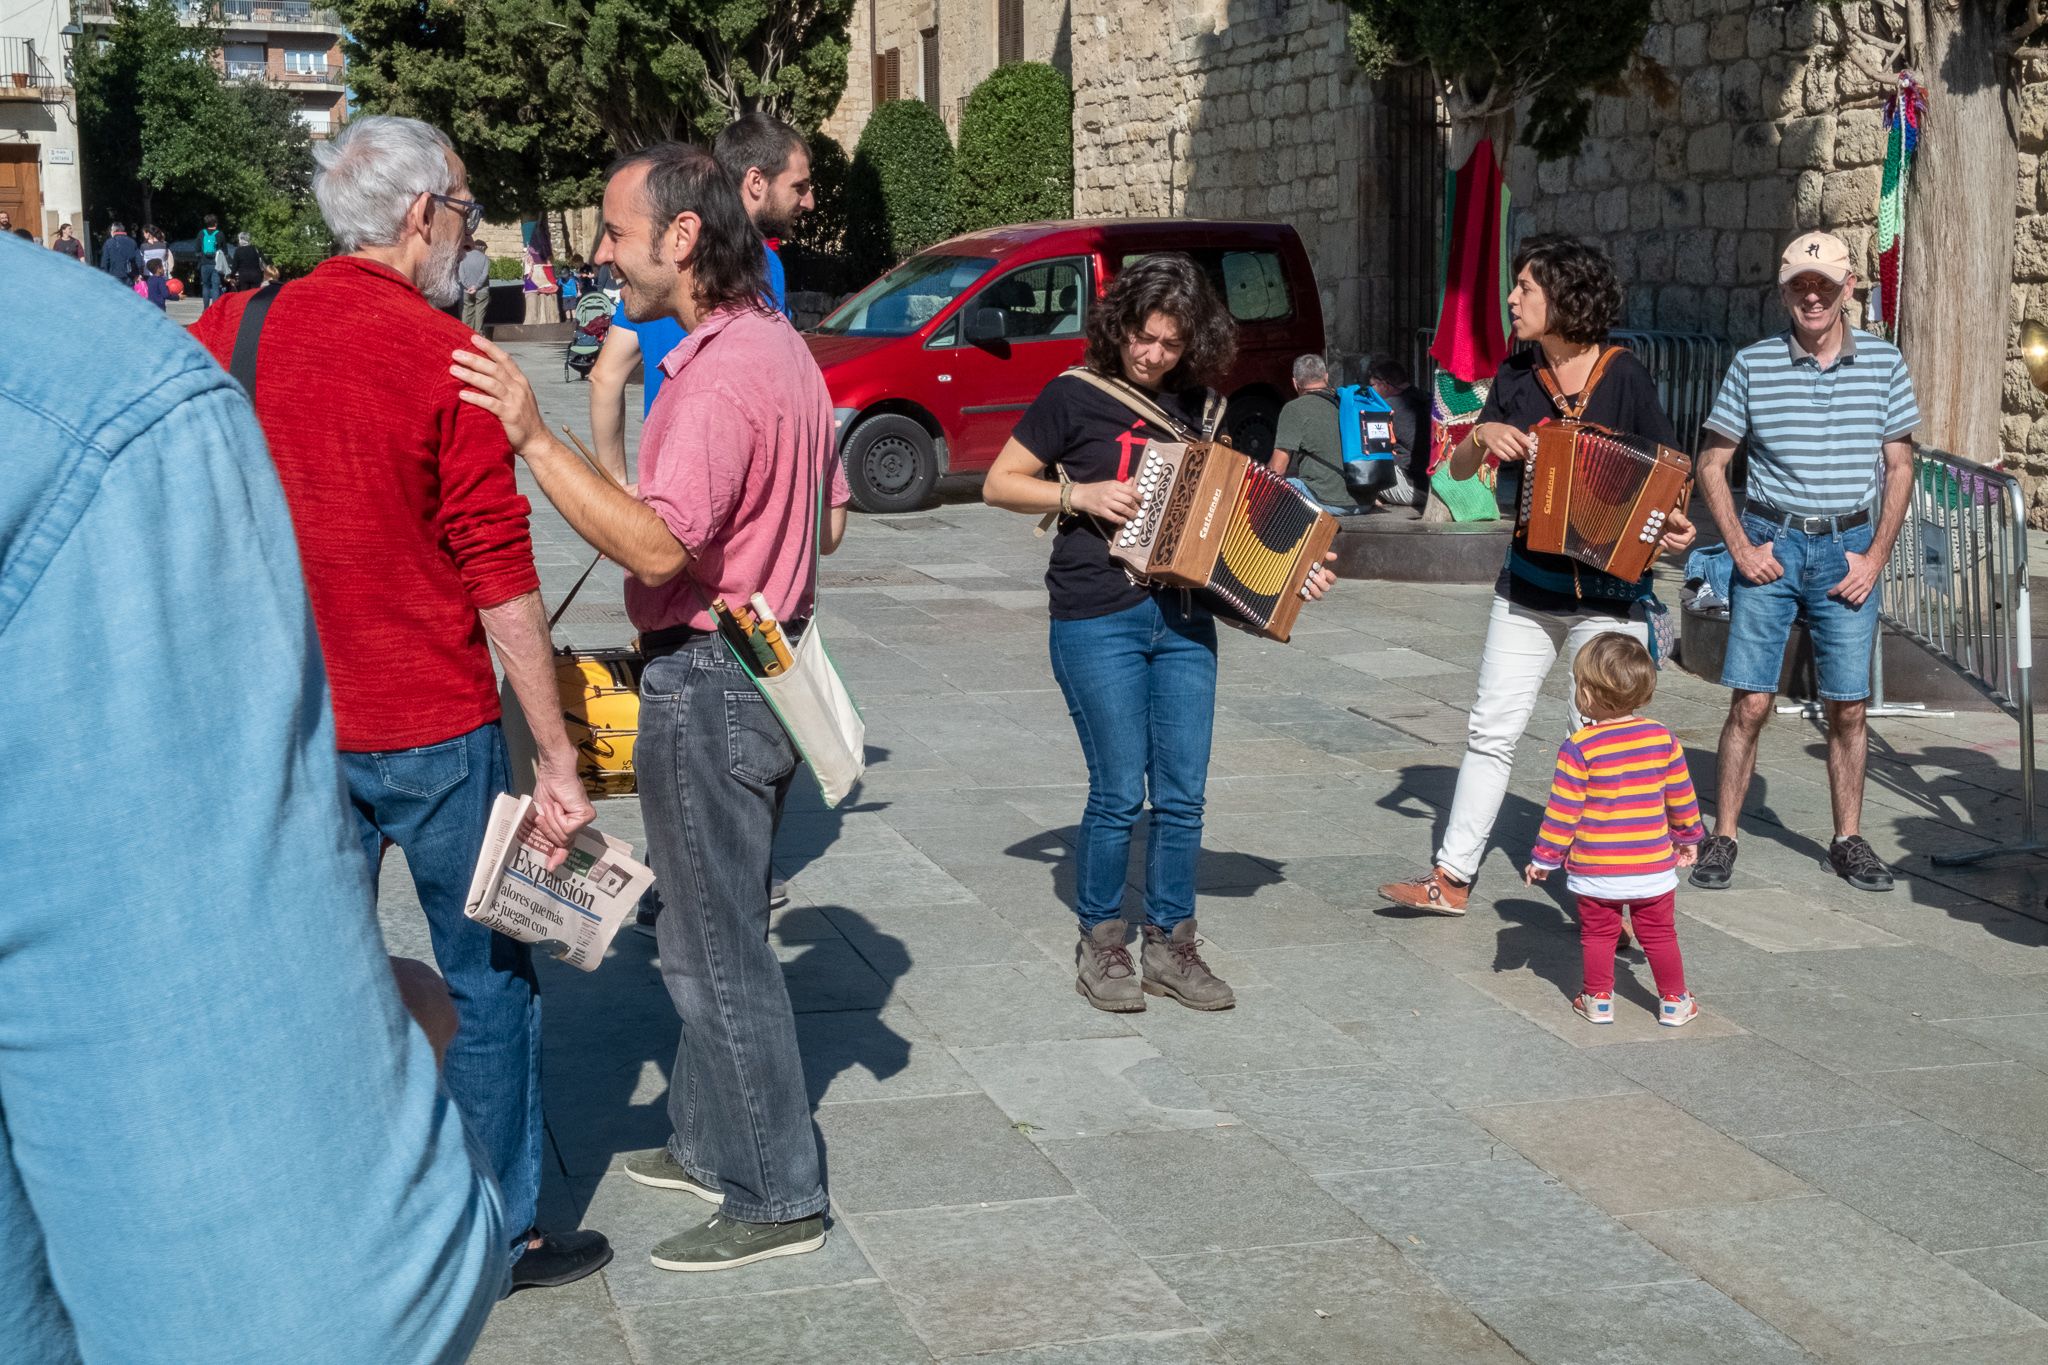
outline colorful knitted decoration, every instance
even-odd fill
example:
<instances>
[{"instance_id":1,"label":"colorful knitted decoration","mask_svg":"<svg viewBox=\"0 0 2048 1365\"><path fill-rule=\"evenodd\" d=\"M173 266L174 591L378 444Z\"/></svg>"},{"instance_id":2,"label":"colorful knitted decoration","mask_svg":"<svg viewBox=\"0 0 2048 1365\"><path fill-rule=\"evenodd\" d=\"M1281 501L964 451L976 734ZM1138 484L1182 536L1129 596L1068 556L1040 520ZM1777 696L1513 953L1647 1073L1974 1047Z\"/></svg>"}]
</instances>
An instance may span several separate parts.
<instances>
[{"instance_id":1,"label":"colorful knitted decoration","mask_svg":"<svg viewBox=\"0 0 2048 1365\"><path fill-rule=\"evenodd\" d=\"M1877 239L1878 279L1871 301L1871 321L1874 332L1896 340L1901 314L1906 185L1928 105L1923 87L1909 72L1901 71L1897 77L1897 89L1886 96L1883 117L1888 136L1878 207Z\"/></svg>"},{"instance_id":2,"label":"colorful knitted decoration","mask_svg":"<svg viewBox=\"0 0 2048 1365\"><path fill-rule=\"evenodd\" d=\"M1453 481L1445 468L1451 453L1476 424L1494 376L1509 353L1506 296L1511 284L1505 238L1510 195L1490 140L1480 140L1462 167L1445 175L1444 235L1440 249L1440 275L1446 282L1429 357L1437 362L1432 389L1433 436L1429 468L1433 488L1457 521L1496 519L1497 461L1489 456L1473 480Z\"/></svg>"},{"instance_id":3,"label":"colorful knitted decoration","mask_svg":"<svg viewBox=\"0 0 2048 1365\"><path fill-rule=\"evenodd\" d=\"M1471 431L1490 391L1492 379L1481 379L1467 384L1443 370L1437 370L1432 394L1432 449L1428 468L1432 488L1457 521L1494 520L1499 516L1496 495L1498 461L1488 455L1474 478L1460 482L1451 478L1447 466L1451 454Z\"/></svg>"}]
</instances>

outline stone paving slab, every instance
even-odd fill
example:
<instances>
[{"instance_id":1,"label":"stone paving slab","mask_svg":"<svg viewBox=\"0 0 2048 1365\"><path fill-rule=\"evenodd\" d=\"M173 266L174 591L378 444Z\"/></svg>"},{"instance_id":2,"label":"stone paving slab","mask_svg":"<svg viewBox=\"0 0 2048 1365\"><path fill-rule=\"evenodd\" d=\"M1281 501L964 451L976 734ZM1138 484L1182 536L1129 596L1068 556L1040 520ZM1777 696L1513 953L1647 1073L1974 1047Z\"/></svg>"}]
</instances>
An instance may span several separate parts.
<instances>
[{"instance_id":1,"label":"stone paving slab","mask_svg":"<svg viewBox=\"0 0 2048 1365\"><path fill-rule=\"evenodd\" d=\"M1378 903L1376 885L1422 871L1441 832L1462 753L1487 589L1350 583L1305 615L1292 647L1225 632L1198 915L1209 959L1239 990L1237 1010L1202 1016L1155 999L1141 1015L1102 1015L1073 993L1072 876L1086 771L1044 652L1043 543L1018 519L979 506L972 480L947 480L936 506L897 517L854 516L845 547L825 564L824 629L870 724L869 779L839 812L799 778L775 850L794 902L770 922L791 993L834 1204L826 1250L714 1276L661 1273L646 1253L710 1206L627 1181L618 1163L666 1139L665 1088L678 1033L649 939L626 933L593 975L542 963L550 1168L543 1217L609 1232L618 1258L591 1281L502 1304L475 1357L487 1361L925 1362L971 1358L1009 1365L1242 1365L1246 1362L1779 1361L2033 1365L2048 1347L2048 909L2041 861L1937 869L1930 854L2015 837L2015 726L1997 714L1875 721L1866 832L1903 873L1889 896L1856 894L1821 866L1829 822L1820 729L1793 716L1766 727L1733 892L1680 892L1679 942L1706 1013L1683 1031L1656 1028L1641 958L1618 960L1625 1022L1594 1030L1568 1011L1581 960L1569 895L1519 883L1565 720L1563 671L1545 684L1466 917L1418 916ZM1678 732L1710 808L1722 690L1669 669L1649 710ZM615 565L595 572L560 637L588 647L628 641ZM526 481L545 596L556 602L590 555ZM401 855L380 878L380 911L393 951L429 952ZM548 420L587 428L583 387L559 382L558 347L524 347ZM644 842L636 800L602 803L605 829ZM1143 823L1135 836L1126 917L1142 917Z\"/></svg>"}]
</instances>

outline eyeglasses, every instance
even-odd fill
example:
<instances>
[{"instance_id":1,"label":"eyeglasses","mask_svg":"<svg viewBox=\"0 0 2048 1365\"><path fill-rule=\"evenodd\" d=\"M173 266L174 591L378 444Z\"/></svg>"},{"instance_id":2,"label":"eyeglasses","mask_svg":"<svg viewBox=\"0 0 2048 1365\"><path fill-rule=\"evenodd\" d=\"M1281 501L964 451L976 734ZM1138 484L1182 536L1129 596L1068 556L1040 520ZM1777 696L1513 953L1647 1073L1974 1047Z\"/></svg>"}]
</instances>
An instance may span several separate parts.
<instances>
[{"instance_id":1,"label":"eyeglasses","mask_svg":"<svg viewBox=\"0 0 2048 1365\"><path fill-rule=\"evenodd\" d=\"M428 198L459 210L464 214L465 231L472 234L476 232L484 220L485 208L474 201L457 198L449 195L429 192Z\"/></svg>"}]
</instances>

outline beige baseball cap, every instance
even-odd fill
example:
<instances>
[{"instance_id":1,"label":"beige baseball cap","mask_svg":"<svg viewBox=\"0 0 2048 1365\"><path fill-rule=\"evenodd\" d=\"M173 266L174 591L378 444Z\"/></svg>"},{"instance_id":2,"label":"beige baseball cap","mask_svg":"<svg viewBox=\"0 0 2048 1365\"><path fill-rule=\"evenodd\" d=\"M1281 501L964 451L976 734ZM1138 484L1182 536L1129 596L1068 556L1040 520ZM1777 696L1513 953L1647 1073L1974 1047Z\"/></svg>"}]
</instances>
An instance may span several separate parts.
<instances>
[{"instance_id":1,"label":"beige baseball cap","mask_svg":"<svg viewBox=\"0 0 2048 1365\"><path fill-rule=\"evenodd\" d=\"M1804 272L1819 273L1839 285L1852 273L1853 268L1848 247L1841 239L1827 232L1815 231L1803 234L1792 241L1782 253L1778 281L1784 284Z\"/></svg>"}]
</instances>

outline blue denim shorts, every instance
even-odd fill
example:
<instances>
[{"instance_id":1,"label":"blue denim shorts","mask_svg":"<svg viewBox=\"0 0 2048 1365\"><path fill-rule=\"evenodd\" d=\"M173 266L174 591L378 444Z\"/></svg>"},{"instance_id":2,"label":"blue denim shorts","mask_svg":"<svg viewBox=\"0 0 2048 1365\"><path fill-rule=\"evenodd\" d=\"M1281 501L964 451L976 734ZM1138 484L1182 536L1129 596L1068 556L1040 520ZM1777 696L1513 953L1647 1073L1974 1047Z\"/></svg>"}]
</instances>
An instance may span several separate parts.
<instances>
[{"instance_id":1,"label":"blue denim shorts","mask_svg":"<svg viewBox=\"0 0 2048 1365\"><path fill-rule=\"evenodd\" d=\"M1754 545L1770 545L1784 572L1780 578L1764 586L1751 583L1738 570L1732 575L1729 635L1721 682L1733 690L1775 693L1794 617L1805 618L1814 649L1820 698L1830 701L1857 701L1869 697L1871 652L1879 623L1879 591L1875 588L1859 607L1828 594L1848 572L1846 554L1869 551L1875 528L1870 521L1847 531L1808 534L1745 512L1741 520L1745 533Z\"/></svg>"}]
</instances>

